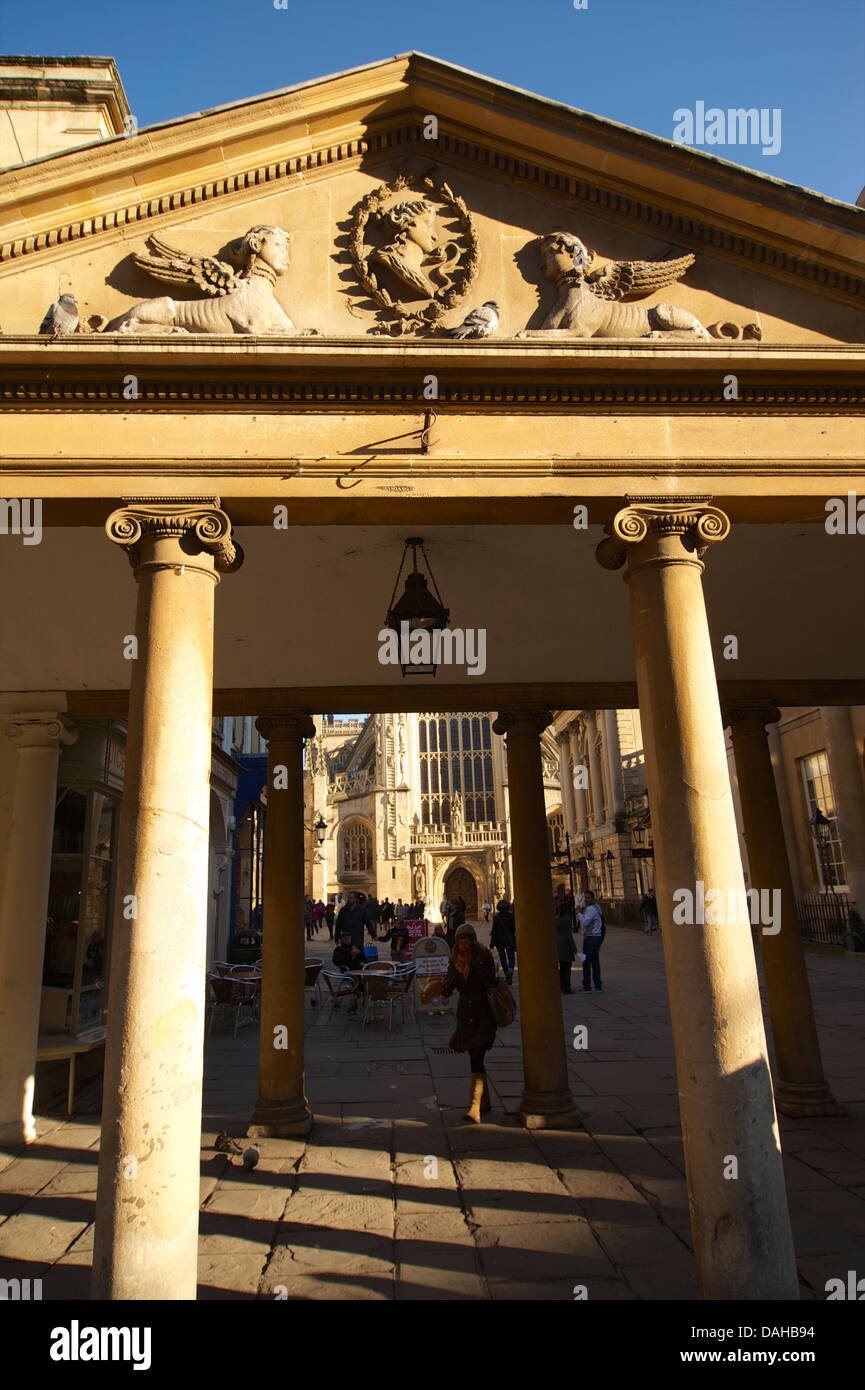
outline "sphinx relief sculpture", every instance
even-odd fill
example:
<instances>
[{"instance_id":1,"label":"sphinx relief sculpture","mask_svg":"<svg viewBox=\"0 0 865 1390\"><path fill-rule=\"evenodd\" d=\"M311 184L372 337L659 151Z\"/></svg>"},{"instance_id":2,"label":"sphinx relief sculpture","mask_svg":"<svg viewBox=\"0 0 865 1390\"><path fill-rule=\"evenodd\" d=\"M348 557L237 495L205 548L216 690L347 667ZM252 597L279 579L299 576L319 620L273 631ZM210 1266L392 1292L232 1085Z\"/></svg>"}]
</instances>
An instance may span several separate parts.
<instances>
[{"instance_id":1,"label":"sphinx relief sculpture","mask_svg":"<svg viewBox=\"0 0 865 1390\"><path fill-rule=\"evenodd\" d=\"M644 297L677 281L695 261L691 254L664 261L609 261L597 270L589 270L594 255L577 236L567 232L555 232L537 238L543 273L559 289L558 299L538 332L557 330L579 338L613 338L617 339L682 337L708 340L710 335L701 322L690 312L672 304L664 303L649 307L621 302L627 298Z\"/></svg>"},{"instance_id":2,"label":"sphinx relief sculpture","mask_svg":"<svg viewBox=\"0 0 865 1390\"><path fill-rule=\"evenodd\" d=\"M255 226L241 240L238 251L239 270L216 258L192 255L178 251L153 236L147 240L148 254L135 254L135 263L155 278L170 283L194 287L209 297L201 300L176 300L165 296L135 304L110 330L125 334L194 333L276 335L300 335L316 330L298 330L274 296L275 281L289 269L291 234L275 226Z\"/></svg>"}]
</instances>

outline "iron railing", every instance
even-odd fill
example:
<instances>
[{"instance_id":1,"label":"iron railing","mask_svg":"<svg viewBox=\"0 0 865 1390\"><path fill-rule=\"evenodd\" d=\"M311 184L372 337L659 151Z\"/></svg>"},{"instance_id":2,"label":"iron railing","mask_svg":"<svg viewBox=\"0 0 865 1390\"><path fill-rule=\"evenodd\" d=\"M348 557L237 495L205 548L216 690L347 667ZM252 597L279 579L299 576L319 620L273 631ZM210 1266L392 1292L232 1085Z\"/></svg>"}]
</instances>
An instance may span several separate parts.
<instances>
[{"instance_id":1,"label":"iron railing","mask_svg":"<svg viewBox=\"0 0 865 1390\"><path fill-rule=\"evenodd\" d=\"M845 934L850 930L850 905L848 895L840 894L810 892L797 898L797 908L801 934L804 939L828 944L845 945Z\"/></svg>"}]
</instances>

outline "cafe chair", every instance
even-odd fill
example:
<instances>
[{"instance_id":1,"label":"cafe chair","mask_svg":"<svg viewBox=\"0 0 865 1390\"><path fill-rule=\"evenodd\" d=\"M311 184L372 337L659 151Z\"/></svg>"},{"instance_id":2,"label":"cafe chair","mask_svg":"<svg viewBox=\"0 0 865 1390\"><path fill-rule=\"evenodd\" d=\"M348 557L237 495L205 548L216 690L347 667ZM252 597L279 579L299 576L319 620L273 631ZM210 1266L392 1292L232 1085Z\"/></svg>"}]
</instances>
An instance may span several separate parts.
<instances>
[{"instance_id":1,"label":"cafe chair","mask_svg":"<svg viewBox=\"0 0 865 1390\"><path fill-rule=\"evenodd\" d=\"M324 981L331 996L331 1008L328 1017L332 1017L333 1009L339 1009L341 999L356 998L360 991L358 983L352 976L336 971L322 969L320 976Z\"/></svg>"},{"instance_id":2,"label":"cafe chair","mask_svg":"<svg viewBox=\"0 0 865 1390\"><path fill-rule=\"evenodd\" d=\"M323 958L304 958L305 972L304 989L310 989L310 1006L316 1006L319 1001L319 990L318 979L324 964Z\"/></svg>"}]
</instances>

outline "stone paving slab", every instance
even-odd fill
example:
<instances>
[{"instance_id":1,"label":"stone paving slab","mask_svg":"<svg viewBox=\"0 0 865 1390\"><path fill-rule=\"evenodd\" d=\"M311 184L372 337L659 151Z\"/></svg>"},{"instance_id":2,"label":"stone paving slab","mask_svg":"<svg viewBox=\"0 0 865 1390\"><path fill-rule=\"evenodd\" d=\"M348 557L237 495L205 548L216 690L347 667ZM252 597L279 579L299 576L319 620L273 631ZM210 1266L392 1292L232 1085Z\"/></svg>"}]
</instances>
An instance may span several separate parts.
<instances>
[{"instance_id":1,"label":"stone paving slab","mask_svg":"<svg viewBox=\"0 0 865 1390\"><path fill-rule=\"evenodd\" d=\"M673 1056L660 943L637 932L615 930L604 943L605 993L576 993L563 999L566 1064L584 1125L575 1130L528 1132L515 1116L523 1092L519 1025L501 1032L487 1059L494 1110L479 1127L462 1119L469 1092L468 1059L447 1050L454 1019L361 1027L357 1018L307 1006L307 1087L317 1124L308 1138L260 1141L260 1164L250 1172L211 1145L224 1127L242 1142L257 1096L258 1030L214 1031L207 1044L201 1174L199 1296L207 1299L546 1300L575 1302L583 1285L589 1300L688 1299L696 1295ZM789 1198L803 1298L825 1298L825 1282L863 1264L865 1248L865 1062L860 1049L863 1015L861 982L845 959L808 955L825 1066L836 1095L850 1096L850 1114L825 1120L781 1120ZM43 1277L45 1298L86 1297L92 1251L98 1132L98 1084L79 1088L79 1114L39 1116L34 1146L0 1151L0 1277ZM587 1048L573 1048L574 1028L587 1026Z\"/></svg>"}]
</instances>

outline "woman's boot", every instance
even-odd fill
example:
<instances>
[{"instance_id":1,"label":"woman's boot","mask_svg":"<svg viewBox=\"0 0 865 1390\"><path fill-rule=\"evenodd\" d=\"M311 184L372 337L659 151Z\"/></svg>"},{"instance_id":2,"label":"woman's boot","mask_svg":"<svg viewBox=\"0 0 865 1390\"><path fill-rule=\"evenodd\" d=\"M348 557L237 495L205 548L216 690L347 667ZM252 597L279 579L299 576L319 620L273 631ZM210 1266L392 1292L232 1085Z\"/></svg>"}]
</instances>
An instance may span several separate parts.
<instances>
[{"instance_id":1,"label":"woman's boot","mask_svg":"<svg viewBox=\"0 0 865 1390\"><path fill-rule=\"evenodd\" d=\"M480 1106L480 1112L482 1115L490 1111L491 1107L487 1078L486 1074L483 1075L483 1085Z\"/></svg>"},{"instance_id":2,"label":"woman's boot","mask_svg":"<svg viewBox=\"0 0 865 1390\"><path fill-rule=\"evenodd\" d=\"M472 1086L470 1106L463 1118L467 1121L480 1123L481 1117L480 1108L484 1082L484 1074L472 1072L471 1077Z\"/></svg>"}]
</instances>

